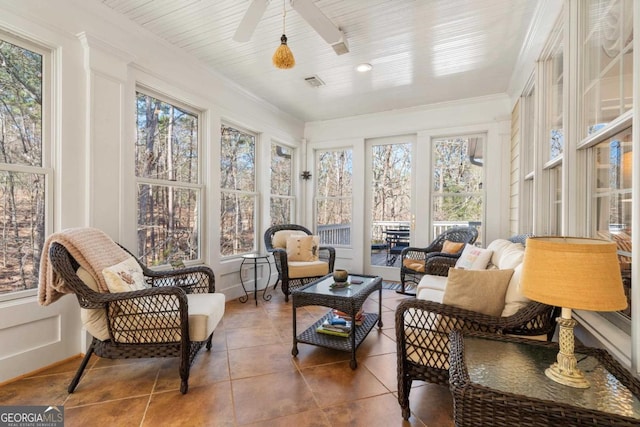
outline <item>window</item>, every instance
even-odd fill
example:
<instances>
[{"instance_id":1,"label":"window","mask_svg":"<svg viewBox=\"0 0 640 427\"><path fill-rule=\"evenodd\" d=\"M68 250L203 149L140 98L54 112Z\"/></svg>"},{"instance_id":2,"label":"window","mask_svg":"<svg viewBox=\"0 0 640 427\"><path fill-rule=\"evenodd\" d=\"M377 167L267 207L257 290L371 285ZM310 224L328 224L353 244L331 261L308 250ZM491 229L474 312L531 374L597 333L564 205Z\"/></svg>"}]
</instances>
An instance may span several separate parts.
<instances>
[{"instance_id":1,"label":"window","mask_svg":"<svg viewBox=\"0 0 640 427\"><path fill-rule=\"evenodd\" d=\"M481 231L484 210L482 185L483 175L483 148L484 136L457 136L433 139L433 155L432 216L434 236L451 227L461 225L475 226ZM477 243L481 244L481 232Z\"/></svg>"},{"instance_id":2,"label":"window","mask_svg":"<svg viewBox=\"0 0 640 427\"><path fill-rule=\"evenodd\" d=\"M562 32L560 31L556 44L551 55L546 61L546 80L548 100L546 111L547 113L547 121L548 155L547 160L554 160L562 154L564 147L563 112L563 53Z\"/></svg>"},{"instance_id":3,"label":"window","mask_svg":"<svg viewBox=\"0 0 640 427\"><path fill-rule=\"evenodd\" d=\"M224 124L221 129L221 201L220 224L220 252L223 257L238 255L254 251L257 247L255 234L257 217L258 195L256 191L256 135Z\"/></svg>"},{"instance_id":4,"label":"window","mask_svg":"<svg viewBox=\"0 0 640 427\"><path fill-rule=\"evenodd\" d=\"M562 182L563 184L562 175L562 163L561 163L547 171L549 178L550 184L548 193L550 198L549 205L550 207L549 212L550 216L547 222L549 226L548 233L554 235L563 235L562 218Z\"/></svg>"},{"instance_id":5,"label":"window","mask_svg":"<svg viewBox=\"0 0 640 427\"><path fill-rule=\"evenodd\" d=\"M48 183L51 179L50 161L47 148L47 126L43 118L52 114L44 108L49 98L47 79L51 76L48 67L49 55L28 43L0 34L0 134L0 231L2 236L0 250L0 294L8 294L36 288L38 284L38 273L41 253L50 219L45 216L50 204Z\"/></svg>"},{"instance_id":6,"label":"window","mask_svg":"<svg viewBox=\"0 0 640 427\"><path fill-rule=\"evenodd\" d=\"M138 254L147 265L181 264L185 261L193 261L201 258L200 213L203 187L200 182L199 149L199 115L176 102L169 102L142 92L137 92L136 101L137 136L135 151L135 163L137 187L137 212Z\"/></svg>"},{"instance_id":7,"label":"window","mask_svg":"<svg viewBox=\"0 0 640 427\"><path fill-rule=\"evenodd\" d=\"M544 166L541 185L545 190L546 199L542 206L542 229L536 230L537 234L562 234L564 230L562 222L563 198L563 177L562 173L564 144L564 87L563 64L564 58L563 27L559 22L555 28L543 58L543 66L542 73L544 85L541 96L543 100L545 119L543 123L544 131L541 141L541 148L542 162Z\"/></svg>"},{"instance_id":8,"label":"window","mask_svg":"<svg viewBox=\"0 0 640 427\"><path fill-rule=\"evenodd\" d=\"M275 143L271 143L271 182L270 211L271 225L293 223L294 217L295 198L293 194L293 161L292 159L293 149Z\"/></svg>"},{"instance_id":9,"label":"window","mask_svg":"<svg viewBox=\"0 0 640 427\"><path fill-rule=\"evenodd\" d=\"M352 208L353 165L351 148L328 151L317 151L316 156L316 170L317 182L315 198L315 209L317 232L320 237L321 243L337 246L347 246L351 244Z\"/></svg>"},{"instance_id":10,"label":"window","mask_svg":"<svg viewBox=\"0 0 640 427\"><path fill-rule=\"evenodd\" d=\"M521 99L521 127L522 131L521 140L520 161L522 186L521 187L522 193L521 202L519 232L531 234L533 232L534 188L535 173L534 166L536 115L535 110L535 98L536 94L535 87L532 82Z\"/></svg>"},{"instance_id":11,"label":"window","mask_svg":"<svg viewBox=\"0 0 640 427\"><path fill-rule=\"evenodd\" d=\"M583 92L584 110L580 137L584 138L600 130L620 115L632 108L633 72L633 0L589 0L583 3L582 15L584 30L582 48L585 66L581 68L583 76Z\"/></svg>"},{"instance_id":12,"label":"window","mask_svg":"<svg viewBox=\"0 0 640 427\"><path fill-rule=\"evenodd\" d=\"M633 100L633 0L589 0L581 3L580 16L583 24L581 37L584 62L582 69L582 97L584 105L580 122L581 149L587 149L589 162L587 166L591 187L589 203L590 216L589 233L592 237L607 239L616 243L625 292L628 299L628 308L618 313L602 313L604 317L623 330L630 333L631 312L631 287L632 183L631 179L633 146L631 122L633 118L630 112Z\"/></svg>"},{"instance_id":13,"label":"window","mask_svg":"<svg viewBox=\"0 0 640 427\"><path fill-rule=\"evenodd\" d=\"M619 313L627 319L631 319L631 260L632 210L632 128L630 127L591 148L593 161L593 176L591 200L592 222L590 229L591 236L613 241L618 245L618 258L622 275L624 288L629 302L628 308Z\"/></svg>"}]
</instances>

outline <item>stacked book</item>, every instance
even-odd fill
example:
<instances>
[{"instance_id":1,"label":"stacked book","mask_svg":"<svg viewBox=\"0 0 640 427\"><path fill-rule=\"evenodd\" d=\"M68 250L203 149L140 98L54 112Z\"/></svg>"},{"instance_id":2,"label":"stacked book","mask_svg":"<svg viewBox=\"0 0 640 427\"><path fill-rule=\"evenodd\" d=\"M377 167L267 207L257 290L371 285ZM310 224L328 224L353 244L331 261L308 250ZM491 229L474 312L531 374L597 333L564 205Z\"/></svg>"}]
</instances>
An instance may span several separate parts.
<instances>
[{"instance_id":1,"label":"stacked book","mask_svg":"<svg viewBox=\"0 0 640 427\"><path fill-rule=\"evenodd\" d=\"M350 314L343 312L339 310L334 309L333 308L332 313L334 317L338 317L344 319L345 321L352 322L353 320ZM362 308L356 313L355 318L355 325L358 326L362 325L363 319L364 321L365 314Z\"/></svg>"},{"instance_id":2,"label":"stacked book","mask_svg":"<svg viewBox=\"0 0 640 427\"><path fill-rule=\"evenodd\" d=\"M326 318L323 322L316 330L316 332L324 334L342 337L348 337L351 331L352 322L344 319L338 316L331 314Z\"/></svg>"}]
</instances>

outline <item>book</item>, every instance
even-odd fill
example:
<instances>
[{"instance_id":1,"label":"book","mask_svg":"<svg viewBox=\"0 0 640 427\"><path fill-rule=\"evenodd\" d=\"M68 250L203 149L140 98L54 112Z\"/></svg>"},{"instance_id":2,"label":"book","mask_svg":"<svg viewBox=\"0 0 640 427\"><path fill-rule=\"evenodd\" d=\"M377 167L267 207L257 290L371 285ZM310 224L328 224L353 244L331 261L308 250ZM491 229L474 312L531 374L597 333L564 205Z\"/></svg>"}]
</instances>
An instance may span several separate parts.
<instances>
[{"instance_id":1,"label":"book","mask_svg":"<svg viewBox=\"0 0 640 427\"><path fill-rule=\"evenodd\" d=\"M343 337L348 337L351 331L351 322L349 322L339 318L330 316L326 319L323 322L320 326L316 328L316 332L331 335ZM338 323L333 323L334 320Z\"/></svg>"},{"instance_id":2,"label":"book","mask_svg":"<svg viewBox=\"0 0 640 427\"><path fill-rule=\"evenodd\" d=\"M339 310L333 309L332 312L333 316L338 318L343 319L348 322L351 322L352 320L351 316L348 314ZM355 324L358 326L362 325L363 319L364 321L365 314L362 308L356 313L355 318Z\"/></svg>"},{"instance_id":3,"label":"book","mask_svg":"<svg viewBox=\"0 0 640 427\"><path fill-rule=\"evenodd\" d=\"M321 326L316 329L316 332L324 334L342 337L349 337L350 332L348 331L338 331L330 329L325 328Z\"/></svg>"}]
</instances>

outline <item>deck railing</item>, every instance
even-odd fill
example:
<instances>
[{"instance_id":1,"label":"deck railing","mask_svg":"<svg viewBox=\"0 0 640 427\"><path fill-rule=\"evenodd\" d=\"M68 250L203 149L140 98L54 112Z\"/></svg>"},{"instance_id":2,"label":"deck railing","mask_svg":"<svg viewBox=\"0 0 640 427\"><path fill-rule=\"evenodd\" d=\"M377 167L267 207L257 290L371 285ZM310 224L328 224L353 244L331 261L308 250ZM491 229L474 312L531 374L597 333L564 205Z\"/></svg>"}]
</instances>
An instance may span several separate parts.
<instances>
[{"instance_id":1,"label":"deck railing","mask_svg":"<svg viewBox=\"0 0 640 427\"><path fill-rule=\"evenodd\" d=\"M317 230L321 243L327 245L343 246L351 244L351 224L335 224L333 225L324 225L318 226ZM410 229L410 221L377 221L372 224L372 244L383 244L385 241L385 231L388 229ZM439 221L433 223L433 237L437 236L448 229L457 226L472 226L480 229L481 222L469 221Z\"/></svg>"}]
</instances>

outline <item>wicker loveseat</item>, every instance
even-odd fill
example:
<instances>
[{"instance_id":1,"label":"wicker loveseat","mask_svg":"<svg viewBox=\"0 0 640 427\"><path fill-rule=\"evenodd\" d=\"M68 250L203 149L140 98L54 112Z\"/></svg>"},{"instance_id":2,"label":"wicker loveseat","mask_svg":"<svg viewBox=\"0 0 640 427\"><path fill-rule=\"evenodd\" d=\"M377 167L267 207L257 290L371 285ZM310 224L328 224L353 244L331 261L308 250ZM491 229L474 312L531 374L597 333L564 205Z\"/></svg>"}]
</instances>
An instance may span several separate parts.
<instances>
[{"instance_id":1,"label":"wicker loveseat","mask_svg":"<svg viewBox=\"0 0 640 427\"><path fill-rule=\"evenodd\" d=\"M265 246L268 252L272 253L274 257L275 265L279 275L278 280L281 284L283 292L285 296L285 301L288 301L291 290L295 289L329 273L333 272L335 261L335 248L327 246L318 246L317 259L313 261L293 261L289 259L287 251L287 242L289 237L300 236L312 236L311 231L304 226L293 224L285 224L281 225L275 225L267 229L264 235Z\"/></svg>"},{"instance_id":2,"label":"wicker loveseat","mask_svg":"<svg viewBox=\"0 0 640 427\"><path fill-rule=\"evenodd\" d=\"M448 384L449 376L449 334L453 330L476 331L490 333L538 336L551 339L555 329L555 318L557 313L554 307L527 300L519 293L519 274L517 275L522 258L518 253L518 246L522 247L522 256L525 251L521 244L503 240L495 244L504 250L504 264L500 265L501 254L497 253L491 258L499 269L514 269L513 280L509 279L509 288L505 296L505 306L501 315L489 315L443 303L443 290L437 286L446 286L448 278L433 274L424 276L419 284L417 298L404 300L396 309L395 322L397 345L397 358L398 398L405 420L410 416L409 403L409 394L413 380L421 380L441 384ZM442 274L456 263L444 258L438 261ZM515 304L507 307L506 300L510 300Z\"/></svg>"},{"instance_id":3,"label":"wicker loveseat","mask_svg":"<svg viewBox=\"0 0 640 427\"><path fill-rule=\"evenodd\" d=\"M213 331L224 314L225 294L215 293L215 280L213 271L209 267L200 266L161 272L153 271L139 263L148 287L139 290L112 293L99 291L96 283L62 244L53 242L48 250L49 262L68 290L75 294L82 309L83 323L93 339L68 389L69 394L74 391L90 358L94 353L98 356L111 359L165 357L180 357L180 363L181 393L187 393L190 367L199 350L206 345L207 351L211 348Z\"/></svg>"}]
</instances>

